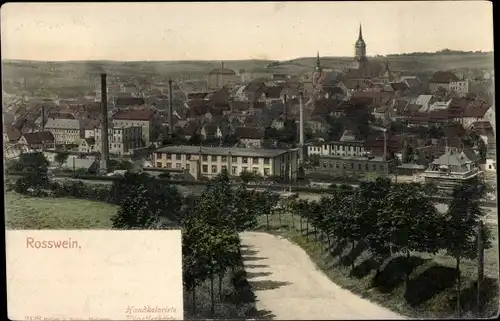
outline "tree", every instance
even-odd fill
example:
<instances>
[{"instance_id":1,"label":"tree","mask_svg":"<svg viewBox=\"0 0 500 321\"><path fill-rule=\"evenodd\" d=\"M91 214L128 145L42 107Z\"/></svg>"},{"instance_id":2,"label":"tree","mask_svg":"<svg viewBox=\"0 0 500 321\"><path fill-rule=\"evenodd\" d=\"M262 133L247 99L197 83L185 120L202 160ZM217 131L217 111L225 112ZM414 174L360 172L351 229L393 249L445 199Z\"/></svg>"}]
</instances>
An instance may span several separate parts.
<instances>
[{"instance_id":1,"label":"tree","mask_svg":"<svg viewBox=\"0 0 500 321\"><path fill-rule=\"evenodd\" d=\"M456 262L457 284L457 312L460 316L460 292L461 288L460 263L463 258L473 258L477 255L476 244L474 238L476 234L475 230L484 214L484 212L480 206L480 199L484 196L485 190L484 184L478 180L473 180L470 182L455 186L452 193L452 197L449 204L449 208L445 215L443 225L444 223L442 243L448 254L455 258ZM489 237L489 233L483 233L484 237ZM485 243L488 244L490 240L484 239Z\"/></svg>"},{"instance_id":2,"label":"tree","mask_svg":"<svg viewBox=\"0 0 500 321\"><path fill-rule=\"evenodd\" d=\"M390 234L390 242L393 247L394 252L400 252L406 254L405 287L408 285L411 254L412 251L424 252L435 254L440 248L440 241L442 236L443 228L442 218L438 213L431 199L428 198L426 191L423 185L419 183L404 183L393 185L387 199L387 205L384 215L386 224L385 228Z\"/></svg>"},{"instance_id":3,"label":"tree","mask_svg":"<svg viewBox=\"0 0 500 321\"><path fill-rule=\"evenodd\" d=\"M111 219L113 228L120 229L149 229L154 227L159 221L158 212L151 212L150 197L146 186L140 184L134 191L134 195L127 195L123 200L117 212Z\"/></svg>"},{"instance_id":4,"label":"tree","mask_svg":"<svg viewBox=\"0 0 500 321\"><path fill-rule=\"evenodd\" d=\"M15 168L21 170L21 177L16 182L15 190L19 193L26 193L29 189L33 189L35 193L40 193L43 189L48 187L49 181L47 172L49 163L42 152L36 152L34 153L22 153L20 156Z\"/></svg>"}]
</instances>

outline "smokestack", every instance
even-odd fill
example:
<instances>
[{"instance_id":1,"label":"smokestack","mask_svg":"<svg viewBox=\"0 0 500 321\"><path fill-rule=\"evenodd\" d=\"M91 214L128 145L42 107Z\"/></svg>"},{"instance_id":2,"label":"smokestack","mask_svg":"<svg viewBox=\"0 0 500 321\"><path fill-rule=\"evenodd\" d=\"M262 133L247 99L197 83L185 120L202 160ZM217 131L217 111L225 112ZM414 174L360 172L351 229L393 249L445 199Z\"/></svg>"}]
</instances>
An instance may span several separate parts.
<instances>
[{"instance_id":1,"label":"smokestack","mask_svg":"<svg viewBox=\"0 0 500 321\"><path fill-rule=\"evenodd\" d=\"M287 94L284 94L283 98L284 108L284 112L285 122L287 119Z\"/></svg>"},{"instance_id":2,"label":"smokestack","mask_svg":"<svg viewBox=\"0 0 500 321\"><path fill-rule=\"evenodd\" d=\"M304 137L304 126L303 103L303 94L301 91L299 94L300 109L299 124L300 128L299 139L299 148L300 146L299 152L300 160L302 163L303 159L303 155Z\"/></svg>"},{"instance_id":3,"label":"smokestack","mask_svg":"<svg viewBox=\"0 0 500 321\"><path fill-rule=\"evenodd\" d=\"M169 126L168 131L170 138L173 134L173 101L172 84L172 80L170 79L168 80L169 88L169 100L168 119L168 124Z\"/></svg>"},{"instance_id":4,"label":"smokestack","mask_svg":"<svg viewBox=\"0 0 500 321\"><path fill-rule=\"evenodd\" d=\"M101 74L101 113L102 117L101 126L101 152L100 167L100 171L104 173L108 170L107 166L109 161L109 151L108 128L108 119L107 96L107 83L106 79L107 75L105 74Z\"/></svg>"}]
</instances>

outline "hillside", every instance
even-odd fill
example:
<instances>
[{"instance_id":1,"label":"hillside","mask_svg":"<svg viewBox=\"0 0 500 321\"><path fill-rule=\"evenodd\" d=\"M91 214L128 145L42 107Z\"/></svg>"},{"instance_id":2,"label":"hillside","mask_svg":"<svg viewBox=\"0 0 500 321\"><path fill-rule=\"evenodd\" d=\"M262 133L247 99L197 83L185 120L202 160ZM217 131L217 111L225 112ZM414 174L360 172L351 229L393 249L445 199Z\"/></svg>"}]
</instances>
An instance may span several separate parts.
<instances>
[{"instance_id":1,"label":"hillside","mask_svg":"<svg viewBox=\"0 0 500 321\"><path fill-rule=\"evenodd\" d=\"M130 78L147 78L154 77L160 79L164 79L168 77L188 79L204 78L211 69L220 67L221 61L142 61L130 62L108 61L87 61L53 62L23 61L5 60L2 64L4 84L6 80L19 81L26 77L30 86L38 89L43 85L46 89L61 87L84 87L89 88L89 82L98 83L98 74L103 72L108 73L111 77ZM437 70L452 69L456 70L471 69L493 69L493 53L473 53L441 54L437 53L425 55L393 55L386 57L393 70L411 73L427 73ZM268 68L265 67L274 61L266 60L247 60L225 61L225 67L238 71L298 74L309 72L314 68L316 57L296 58L291 62L276 67ZM353 61L351 57L321 57L324 68L344 68ZM384 57L371 58L383 61Z\"/></svg>"}]
</instances>

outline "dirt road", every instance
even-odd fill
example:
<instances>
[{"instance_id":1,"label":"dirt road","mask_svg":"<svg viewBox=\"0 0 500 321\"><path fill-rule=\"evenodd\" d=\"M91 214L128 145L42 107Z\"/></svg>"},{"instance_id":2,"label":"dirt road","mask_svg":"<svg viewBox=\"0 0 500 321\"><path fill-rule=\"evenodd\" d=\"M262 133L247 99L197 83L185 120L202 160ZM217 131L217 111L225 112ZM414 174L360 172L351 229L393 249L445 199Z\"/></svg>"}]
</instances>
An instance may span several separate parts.
<instances>
[{"instance_id":1,"label":"dirt road","mask_svg":"<svg viewBox=\"0 0 500 321\"><path fill-rule=\"evenodd\" d=\"M276 319L301 320L364 319L405 319L404 317L367 300L361 298L333 283L310 259L306 252L296 245L283 238L264 233L252 232L246 232L241 234L245 267L248 279L257 297L257 308L264 317Z\"/></svg>"}]
</instances>

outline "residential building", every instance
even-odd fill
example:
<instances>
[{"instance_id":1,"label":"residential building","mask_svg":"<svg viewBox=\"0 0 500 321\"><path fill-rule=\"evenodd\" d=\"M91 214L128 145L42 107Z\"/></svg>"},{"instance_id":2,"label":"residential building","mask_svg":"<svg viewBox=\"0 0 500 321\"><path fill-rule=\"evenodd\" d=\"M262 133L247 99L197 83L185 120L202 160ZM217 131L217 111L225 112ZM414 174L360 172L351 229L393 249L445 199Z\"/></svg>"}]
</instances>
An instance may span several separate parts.
<instances>
[{"instance_id":1,"label":"residential building","mask_svg":"<svg viewBox=\"0 0 500 321\"><path fill-rule=\"evenodd\" d=\"M467 80L460 80L456 81L451 81L449 84L449 90L452 91L453 91L462 95L469 93L469 81Z\"/></svg>"},{"instance_id":2,"label":"residential building","mask_svg":"<svg viewBox=\"0 0 500 321\"><path fill-rule=\"evenodd\" d=\"M482 173L476 162L463 153L459 153L453 149L449 149L442 155L433 161L422 175L427 183L434 183L440 190L450 191L458 184L466 182L476 177Z\"/></svg>"},{"instance_id":3,"label":"residential building","mask_svg":"<svg viewBox=\"0 0 500 321\"><path fill-rule=\"evenodd\" d=\"M44 129L51 132L55 139L55 143L65 145L74 144L79 145L81 139L85 137L85 121L78 119L65 119L49 118L46 123Z\"/></svg>"},{"instance_id":4,"label":"residential building","mask_svg":"<svg viewBox=\"0 0 500 321\"><path fill-rule=\"evenodd\" d=\"M258 173L264 176L275 176L285 179L291 176L292 180L296 180L298 167L298 150L260 149L233 148L211 147L184 146L169 146L158 149L153 156L154 161L153 164L155 168L168 168L185 169L194 177L198 179L201 176L212 178L219 174L225 167L231 176L238 176L244 171L248 171Z\"/></svg>"},{"instance_id":5,"label":"residential building","mask_svg":"<svg viewBox=\"0 0 500 321\"><path fill-rule=\"evenodd\" d=\"M215 90L223 88L231 88L235 86L240 80L240 78L234 71L230 69L224 68L224 63L222 63L221 68L217 68L210 71L208 75L207 80L208 90Z\"/></svg>"},{"instance_id":6,"label":"residential building","mask_svg":"<svg viewBox=\"0 0 500 321\"><path fill-rule=\"evenodd\" d=\"M95 139L93 136L92 138L88 138L82 139L82 140L78 148L78 151L82 153L89 153L96 152L100 152L100 150L96 150L95 145Z\"/></svg>"},{"instance_id":7,"label":"residential building","mask_svg":"<svg viewBox=\"0 0 500 321\"><path fill-rule=\"evenodd\" d=\"M109 153L112 154L122 155L131 153L135 149L140 148L145 146L143 142L143 137L142 133L143 127L139 126L127 127L118 127L114 127L108 128L108 139ZM95 141L95 146L94 151L101 151L101 129L97 128L94 135Z\"/></svg>"},{"instance_id":8,"label":"residential building","mask_svg":"<svg viewBox=\"0 0 500 321\"><path fill-rule=\"evenodd\" d=\"M243 145L247 148L261 148L264 137L264 130L260 128L254 127L236 127L233 135L239 139L239 143Z\"/></svg>"},{"instance_id":9,"label":"residential building","mask_svg":"<svg viewBox=\"0 0 500 321\"><path fill-rule=\"evenodd\" d=\"M19 140L18 144L23 144L29 146L30 149L36 150L55 149L55 141L54 137L52 133L48 131L44 131L42 132L36 132L23 134L23 135Z\"/></svg>"},{"instance_id":10,"label":"residential building","mask_svg":"<svg viewBox=\"0 0 500 321\"><path fill-rule=\"evenodd\" d=\"M450 85L451 83L455 83L460 81L459 79L453 72L449 71L438 71L433 74L433 75L429 82L429 92L434 93L442 90L446 91L450 91Z\"/></svg>"},{"instance_id":11,"label":"residential building","mask_svg":"<svg viewBox=\"0 0 500 321\"><path fill-rule=\"evenodd\" d=\"M390 161L386 160L382 157L376 157L350 156L328 155L319 155L319 161L320 165L318 171L327 172L335 176L354 176L359 175L374 174L378 176L384 176L388 174L390 170Z\"/></svg>"},{"instance_id":12,"label":"residential building","mask_svg":"<svg viewBox=\"0 0 500 321\"><path fill-rule=\"evenodd\" d=\"M223 135L221 130L218 126L214 125L206 125L201 128L200 134L203 140L217 139L221 139Z\"/></svg>"},{"instance_id":13,"label":"residential building","mask_svg":"<svg viewBox=\"0 0 500 321\"><path fill-rule=\"evenodd\" d=\"M161 126L161 117L160 119L159 114L156 110L146 109L141 110L121 110L117 112L113 115L112 120L113 127L119 128L126 127L138 126L142 127L142 138L144 141L144 145L148 146L156 139L156 135L159 131Z\"/></svg>"},{"instance_id":14,"label":"residential building","mask_svg":"<svg viewBox=\"0 0 500 321\"><path fill-rule=\"evenodd\" d=\"M344 156L361 157L366 155L367 153L364 146L366 144L362 141L331 141L333 142L311 144L307 146L307 151L308 155L336 156Z\"/></svg>"}]
</instances>

